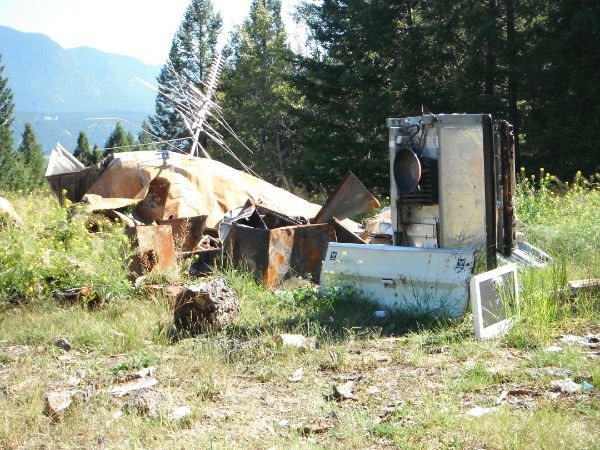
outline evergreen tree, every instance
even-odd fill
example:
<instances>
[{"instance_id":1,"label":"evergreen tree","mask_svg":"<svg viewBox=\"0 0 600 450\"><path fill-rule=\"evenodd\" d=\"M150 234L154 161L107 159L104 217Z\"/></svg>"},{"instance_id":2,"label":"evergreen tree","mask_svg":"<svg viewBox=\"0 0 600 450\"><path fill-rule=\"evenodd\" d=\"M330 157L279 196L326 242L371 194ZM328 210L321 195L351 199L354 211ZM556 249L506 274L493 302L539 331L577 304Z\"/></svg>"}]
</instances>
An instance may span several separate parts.
<instances>
[{"instance_id":1,"label":"evergreen tree","mask_svg":"<svg viewBox=\"0 0 600 450\"><path fill-rule=\"evenodd\" d=\"M37 141L32 123L26 123L21 142L17 150L17 159L21 173L15 181L19 187L27 190L31 190L41 186L44 182L44 178L45 162L41 145Z\"/></svg>"},{"instance_id":2,"label":"evergreen tree","mask_svg":"<svg viewBox=\"0 0 600 450\"><path fill-rule=\"evenodd\" d=\"M77 146L73 154L79 161L83 163L86 167L92 165L94 162L92 153L90 147L89 141L87 135L84 131L80 131L77 141Z\"/></svg>"},{"instance_id":3,"label":"evergreen tree","mask_svg":"<svg viewBox=\"0 0 600 450\"><path fill-rule=\"evenodd\" d=\"M138 144L138 150L145 151L156 151L158 148L154 141L148 122L144 120L140 131L137 138Z\"/></svg>"},{"instance_id":4,"label":"evergreen tree","mask_svg":"<svg viewBox=\"0 0 600 450\"><path fill-rule=\"evenodd\" d=\"M304 124L303 141L303 163L296 167L295 178L306 181L313 187L323 186L331 188L351 169L370 189L377 187L386 192L389 184L386 117L415 112L402 103L404 91L412 90L411 103L415 104L422 95L419 77L405 77L406 73L426 64L427 53L418 56L419 47L423 41L411 21L411 1L392 2L381 0L325 0L321 3L305 6L303 11L310 33L312 51L309 56L300 58L300 68L296 81L304 97L305 103L299 111ZM411 45L410 50L401 44Z\"/></svg>"},{"instance_id":5,"label":"evergreen tree","mask_svg":"<svg viewBox=\"0 0 600 450\"><path fill-rule=\"evenodd\" d=\"M184 18L173 40L169 54L169 61L163 67L157 79L159 90L165 93L178 89L181 85L181 79L191 83L200 90L204 90L202 82L206 80L210 67L215 55L217 40L222 28L222 21L220 15L214 12L212 2L208 0L192 0L186 11ZM184 152L190 149L190 141L182 138L189 137L189 133L185 127L182 119L175 109L176 104L170 99L159 93L156 98L155 107L155 114L150 119L151 132L159 138L166 141L179 138L184 140L176 141L172 144ZM163 148L172 149L170 145Z\"/></svg>"},{"instance_id":6,"label":"evergreen tree","mask_svg":"<svg viewBox=\"0 0 600 450\"><path fill-rule=\"evenodd\" d=\"M4 66L2 64L2 58L0 53L0 189L8 189L13 178L12 170L15 160L14 147L14 143L12 131L12 125L14 121L14 104L12 91L8 85L8 78L3 77Z\"/></svg>"},{"instance_id":7,"label":"evergreen tree","mask_svg":"<svg viewBox=\"0 0 600 450\"><path fill-rule=\"evenodd\" d=\"M103 159L103 152L101 148L100 148L98 144L94 144L94 146L92 152L92 164L95 164L99 162Z\"/></svg>"},{"instance_id":8,"label":"evergreen tree","mask_svg":"<svg viewBox=\"0 0 600 450\"><path fill-rule=\"evenodd\" d=\"M246 150L233 139L227 141L235 153L245 161L251 160L251 167L263 177L292 189L285 162L291 164L295 156L294 127L293 118L290 114L290 106L299 102L299 95L288 80L293 74L292 53L288 45L284 26L281 19L281 0L253 0L248 17L243 24L234 34L232 40L232 60L229 72L223 84L225 95L223 106L225 118L242 140L254 153L248 157Z\"/></svg>"},{"instance_id":9,"label":"evergreen tree","mask_svg":"<svg viewBox=\"0 0 600 450\"><path fill-rule=\"evenodd\" d=\"M118 121L115 128L109 137L105 145L103 156L105 157L112 153L118 153L123 152L130 151L130 144L129 138L125 130Z\"/></svg>"},{"instance_id":10,"label":"evergreen tree","mask_svg":"<svg viewBox=\"0 0 600 450\"><path fill-rule=\"evenodd\" d=\"M565 0L555 0L549 4L541 1L535 2L538 14L526 37L532 44L526 55L526 67L524 89L524 103L529 111L524 119L525 142L523 146L525 161L532 171L542 167L569 181L579 169L586 176L600 171L600 72L600 55L598 51L600 44L600 4L592 0L569 1Z\"/></svg>"}]
</instances>

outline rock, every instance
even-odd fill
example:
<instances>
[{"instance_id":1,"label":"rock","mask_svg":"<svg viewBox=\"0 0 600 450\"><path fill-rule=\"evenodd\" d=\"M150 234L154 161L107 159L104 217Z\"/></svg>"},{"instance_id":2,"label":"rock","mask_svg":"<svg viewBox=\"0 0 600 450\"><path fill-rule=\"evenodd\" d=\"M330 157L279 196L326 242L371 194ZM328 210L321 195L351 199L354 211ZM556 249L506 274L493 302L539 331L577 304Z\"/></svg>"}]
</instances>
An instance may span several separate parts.
<instances>
[{"instance_id":1,"label":"rock","mask_svg":"<svg viewBox=\"0 0 600 450\"><path fill-rule=\"evenodd\" d=\"M186 406L182 406L173 410L169 416L170 420L180 420L189 416L193 413L190 407Z\"/></svg>"},{"instance_id":2,"label":"rock","mask_svg":"<svg viewBox=\"0 0 600 450\"><path fill-rule=\"evenodd\" d=\"M157 416L162 399L162 395L160 391L154 388L147 388L149 389L138 390L132 393L126 402L123 408L125 412L137 414L139 415L152 417Z\"/></svg>"},{"instance_id":3,"label":"rock","mask_svg":"<svg viewBox=\"0 0 600 450\"><path fill-rule=\"evenodd\" d=\"M582 385L576 383L570 378L566 378L561 380L556 380L551 383L552 390L558 391L562 393L574 393L579 391L582 389Z\"/></svg>"},{"instance_id":4,"label":"rock","mask_svg":"<svg viewBox=\"0 0 600 450\"><path fill-rule=\"evenodd\" d=\"M70 343L64 338L62 337L60 337L56 339L55 344L57 347L68 352L72 349L72 347Z\"/></svg>"},{"instance_id":5,"label":"rock","mask_svg":"<svg viewBox=\"0 0 600 450\"><path fill-rule=\"evenodd\" d=\"M354 391L357 387L361 379L357 379L338 385L334 385L333 390L334 390L333 394L334 398L342 400L348 399L357 400L358 398L354 393Z\"/></svg>"},{"instance_id":6,"label":"rock","mask_svg":"<svg viewBox=\"0 0 600 450\"><path fill-rule=\"evenodd\" d=\"M333 411L332 413L327 416L320 418L315 420L309 424L303 426L300 430L302 434L306 435L311 434L322 433L330 430L334 427L337 417Z\"/></svg>"},{"instance_id":7,"label":"rock","mask_svg":"<svg viewBox=\"0 0 600 450\"><path fill-rule=\"evenodd\" d=\"M53 392L45 394L45 401L44 414L50 417L54 421L59 421L66 412L71 405L73 401L73 392L69 391L63 392Z\"/></svg>"},{"instance_id":8,"label":"rock","mask_svg":"<svg viewBox=\"0 0 600 450\"><path fill-rule=\"evenodd\" d=\"M235 321L239 316L241 310L237 300L237 294L226 283L222 278L214 277L197 284L189 286L178 295L175 301L174 322L178 330L185 330L195 332L214 331L223 329Z\"/></svg>"}]
</instances>

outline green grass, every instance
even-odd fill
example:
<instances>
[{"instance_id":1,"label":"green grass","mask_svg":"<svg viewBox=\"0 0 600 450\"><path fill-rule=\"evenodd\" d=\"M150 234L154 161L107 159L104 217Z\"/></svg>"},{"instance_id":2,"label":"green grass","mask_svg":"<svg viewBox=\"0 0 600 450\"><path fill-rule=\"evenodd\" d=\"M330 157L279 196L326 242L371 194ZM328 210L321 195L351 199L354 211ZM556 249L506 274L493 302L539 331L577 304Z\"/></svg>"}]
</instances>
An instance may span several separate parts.
<instances>
[{"instance_id":1,"label":"green grass","mask_svg":"<svg viewBox=\"0 0 600 450\"><path fill-rule=\"evenodd\" d=\"M572 295L565 289L569 280L599 276L600 192L594 180L577 179L568 186L545 174L533 178L522 175L516 199L521 228L529 241L551 254L555 262L545 269L519 269L521 311L512 330L500 340L476 341L469 316L459 323L446 323L396 314L376 320L373 306L349 287L321 292L306 286L275 293L262 288L244 271L226 270L220 274L237 293L242 312L238 321L221 332L173 339L173 314L166 297L130 286L126 268L131 251L120 228L68 206L61 208L47 191L28 196L7 196L27 223L23 230L4 223L0 233L0 447L5 448L295 448L600 448L600 364L590 348L558 341L561 334L600 333L600 302L595 292ZM123 410L124 401L106 393L116 377L153 365L163 399L154 418ZM56 423L42 413L46 392L79 389L84 396ZM557 377L542 371L546 368L564 368L577 381L586 380L595 387L589 391L555 397L549 386ZM105 301L100 306L88 305L85 300L62 305L52 292L83 286L92 286ZM315 349L286 347L277 336L283 333L303 334L316 340ZM333 399L334 385L359 375L354 401ZM170 413L176 406L189 406L193 414L179 422L169 419ZM306 435L303 430L306 425L330 420L333 428ZM181 273L152 277L148 282L189 282ZM483 417L471 417L466 412L475 406L499 408ZM58 336L67 339L74 348L67 354L54 345ZM299 367L305 371L301 382L288 381ZM68 384L74 373L86 373L76 387ZM562 353L545 352L548 345L561 345ZM503 391L512 392L500 406L495 403ZM532 375L531 369L543 369L539 376Z\"/></svg>"}]
</instances>

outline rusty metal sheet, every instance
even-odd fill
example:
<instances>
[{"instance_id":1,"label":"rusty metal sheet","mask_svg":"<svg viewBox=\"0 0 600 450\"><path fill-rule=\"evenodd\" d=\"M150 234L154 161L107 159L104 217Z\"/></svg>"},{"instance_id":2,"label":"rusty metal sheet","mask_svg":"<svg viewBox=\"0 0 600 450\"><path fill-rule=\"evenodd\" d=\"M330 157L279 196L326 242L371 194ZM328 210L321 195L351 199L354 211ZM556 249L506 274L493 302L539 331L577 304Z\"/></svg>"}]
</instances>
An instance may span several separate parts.
<instances>
[{"instance_id":1,"label":"rusty metal sheet","mask_svg":"<svg viewBox=\"0 0 600 450\"><path fill-rule=\"evenodd\" d=\"M320 277L322 262L329 242L335 241L336 237L333 223L323 224L303 225L279 228L271 230L257 229L237 224L233 224L225 245L235 266L247 269L252 273L255 279L268 287L278 287L287 280L300 276L318 283Z\"/></svg>"},{"instance_id":2,"label":"rusty metal sheet","mask_svg":"<svg viewBox=\"0 0 600 450\"><path fill-rule=\"evenodd\" d=\"M346 227L343 223L338 220L334 218L329 222L333 224L336 236L335 242L346 243L367 244L367 242L357 235L352 231Z\"/></svg>"},{"instance_id":3,"label":"rusty metal sheet","mask_svg":"<svg viewBox=\"0 0 600 450\"><path fill-rule=\"evenodd\" d=\"M198 246L203 236L207 215L199 216L185 218L180 218L168 220L160 220L156 222L160 225L171 225L175 248L177 252L190 252L198 249Z\"/></svg>"},{"instance_id":4,"label":"rusty metal sheet","mask_svg":"<svg viewBox=\"0 0 600 450\"><path fill-rule=\"evenodd\" d=\"M311 223L325 223L329 221L333 218L342 219L348 218L358 214L364 213L380 207L379 201L368 191L360 181L352 172L348 172L314 218Z\"/></svg>"},{"instance_id":5,"label":"rusty metal sheet","mask_svg":"<svg viewBox=\"0 0 600 450\"><path fill-rule=\"evenodd\" d=\"M157 225L153 226L137 226L133 228L127 229L127 233L132 241L133 245L139 251L134 255L130 270L140 276L148 273L167 270L176 266L177 262L172 230L170 225Z\"/></svg>"},{"instance_id":6,"label":"rusty metal sheet","mask_svg":"<svg viewBox=\"0 0 600 450\"><path fill-rule=\"evenodd\" d=\"M249 199L264 204L285 215L298 215L309 218L318 212L320 207L265 181L216 161L167 151L165 159L163 152L138 151L118 153L96 165L79 171L76 167L67 173L47 173L47 178L57 196L62 197L63 188L67 193L66 197L73 202L87 202L92 210L116 209L133 206L147 224L153 221L207 215L207 226L214 228L227 212L242 205ZM58 151L56 158L61 157Z\"/></svg>"}]
</instances>

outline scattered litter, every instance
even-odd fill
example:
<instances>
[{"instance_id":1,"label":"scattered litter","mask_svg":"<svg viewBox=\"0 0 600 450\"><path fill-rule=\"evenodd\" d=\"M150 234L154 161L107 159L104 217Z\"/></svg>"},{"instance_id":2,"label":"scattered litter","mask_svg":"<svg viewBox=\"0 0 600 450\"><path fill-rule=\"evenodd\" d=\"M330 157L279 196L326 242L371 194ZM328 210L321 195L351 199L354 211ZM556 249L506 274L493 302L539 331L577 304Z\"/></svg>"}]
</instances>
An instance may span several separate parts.
<instances>
[{"instance_id":1,"label":"scattered litter","mask_svg":"<svg viewBox=\"0 0 600 450\"><path fill-rule=\"evenodd\" d=\"M333 397L339 400L347 400L345 399L357 400L358 398L354 393L359 383L361 378L346 382L342 384L334 385L333 390Z\"/></svg>"},{"instance_id":2,"label":"scattered litter","mask_svg":"<svg viewBox=\"0 0 600 450\"><path fill-rule=\"evenodd\" d=\"M188 406L180 406L179 408L175 408L169 415L169 419L174 420L180 420L192 415L192 410L193 409Z\"/></svg>"},{"instance_id":3,"label":"scattered litter","mask_svg":"<svg viewBox=\"0 0 600 450\"><path fill-rule=\"evenodd\" d=\"M203 416L205 418L222 421L233 417L234 415L233 411L227 410L211 410L206 412Z\"/></svg>"},{"instance_id":4,"label":"scattered litter","mask_svg":"<svg viewBox=\"0 0 600 450\"><path fill-rule=\"evenodd\" d=\"M501 405L507 398L509 394L509 391L504 390L501 394L497 399L495 403L497 405Z\"/></svg>"},{"instance_id":5,"label":"scattered litter","mask_svg":"<svg viewBox=\"0 0 600 450\"><path fill-rule=\"evenodd\" d=\"M306 337L302 335L298 334L280 334L279 336L284 346L291 346L299 348L313 349L316 348L316 338L312 337Z\"/></svg>"},{"instance_id":6,"label":"scattered litter","mask_svg":"<svg viewBox=\"0 0 600 450\"><path fill-rule=\"evenodd\" d=\"M566 379L552 381L551 388L556 391L563 393L574 393L579 391L582 389L582 385L575 382L570 378L564 378Z\"/></svg>"},{"instance_id":7,"label":"scattered litter","mask_svg":"<svg viewBox=\"0 0 600 450\"><path fill-rule=\"evenodd\" d=\"M362 375L358 374L335 374L331 376L332 380L339 381L351 381L358 380L362 379Z\"/></svg>"},{"instance_id":8,"label":"scattered litter","mask_svg":"<svg viewBox=\"0 0 600 450\"><path fill-rule=\"evenodd\" d=\"M374 386L371 387L367 389L367 393L370 395L374 395L380 392L380 389L378 387Z\"/></svg>"},{"instance_id":9,"label":"scattered litter","mask_svg":"<svg viewBox=\"0 0 600 450\"><path fill-rule=\"evenodd\" d=\"M594 386L586 381L584 380L582 383L582 389L585 390L589 390L593 389Z\"/></svg>"},{"instance_id":10,"label":"scattered litter","mask_svg":"<svg viewBox=\"0 0 600 450\"><path fill-rule=\"evenodd\" d=\"M158 384L158 380L152 376L154 371L154 367L148 367L132 374L128 374L122 377L119 377L113 380L113 387L109 389L109 392L118 396L118 397L122 397L130 392L147 389Z\"/></svg>"},{"instance_id":11,"label":"scattered litter","mask_svg":"<svg viewBox=\"0 0 600 450\"><path fill-rule=\"evenodd\" d=\"M382 319L387 317L389 313L387 310L378 310L374 311L374 316L379 319Z\"/></svg>"},{"instance_id":12,"label":"scattered litter","mask_svg":"<svg viewBox=\"0 0 600 450\"><path fill-rule=\"evenodd\" d=\"M572 343L577 344L588 347L592 349L599 348L598 344L600 340L598 335L590 334L583 337L575 335L563 335L560 340L561 342L568 343Z\"/></svg>"},{"instance_id":13,"label":"scattered litter","mask_svg":"<svg viewBox=\"0 0 600 450\"><path fill-rule=\"evenodd\" d=\"M478 406L468 410L466 414L475 417L481 417L497 410L499 409L496 407L487 408Z\"/></svg>"},{"instance_id":14,"label":"scattered litter","mask_svg":"<svg viewBox=\"0 0 600 450\"><path fill-rule=\"evenodd\" d=\"M551 346L543 350L548 353L555 353L562 352L563 350L563 348L558 346Z\"/></svg>"},{"instance_id":15,"label":"scattered litter","mask_svg":"<svg viewBox=\"0 0 600 450\"><path fill-rule=\"evenodd\" d=\"M299 368L287 379L291 382L300 382L303 378L303 374L304 372L302 367L300 368Z\"/></svg>"},{"instance_id":16,"label":"scattered litter","mask_svg":"<svg viewBox=\"0 0 600 450\"><path fill-rule=\"evenodd\" d=\"M85 378L86 377L86 373L84 370L80 369L75 372L75 373L71 375L67 381L67 384L71 386L76 386L80 384Z\"/></svg>"},{"instance_id":17,"label":"scattered litter","mask_svg":"<svg viewBox=\"0 0 600 450\"><path fill-rule=\"evenodd\" d=\"M56 339L55 344L57 347L67 352L69 352L72 348L71 344L64 338L62 337L58 337L60 338Z\"/></svg>"}]
</instances>

